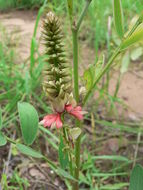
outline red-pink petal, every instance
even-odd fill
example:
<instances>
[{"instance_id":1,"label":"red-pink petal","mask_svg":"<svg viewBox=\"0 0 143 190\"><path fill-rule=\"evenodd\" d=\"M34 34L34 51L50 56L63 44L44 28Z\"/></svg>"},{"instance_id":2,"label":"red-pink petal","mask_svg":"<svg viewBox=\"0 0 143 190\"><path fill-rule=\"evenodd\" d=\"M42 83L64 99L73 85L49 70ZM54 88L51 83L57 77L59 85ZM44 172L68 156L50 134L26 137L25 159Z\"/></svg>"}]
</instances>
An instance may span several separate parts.
<instances>
[{"instance_id":1,"label":"red-pink petal","mask_svg":"<svg viewBox=\"0 0 143 190\"><path fill-rule=\"evenodd\" d=\"M78 106L72 109L75 111L82 111L82 110L81 106Z\"/></svg>"},{"instance_id":2,"label":"red-pink petal","mask_svg":"<svg viewBox=\"0 0 143 190\"><path fill-rule=\"evenodd\" d=\"M57 118L57 114L50 114L46 116L45 116L43 120L40 122L43 123L44 127L48 127L46 126L50 127L52 124L53 123L55 122Z\"/></svg>"},{"instance_id":3,"label":"red-pink petal","mask_svg":"<svg viewBox=\"0 0 143 190\"><path fill-rule=\"evenodd\" d=\"M61 119L61 115L58 113L54 114L52 114L46 115L40 123L41 124L45 126L43 127L48 127L46 126L51 127L52 124L55 124L56 126L56 128L61 128L63 125Z\"/></svg>"},{"instance_id":4,"label":"red-pink petal","mask_svg":"<svg viewBox=\"0 0 143 190\"><path fill-rule=\"evenodd\" d=\"M66 105L65 108L66 111L70 114L76 117L77 119L82 120L83 119L82 108L80 106L74 107L71 106L73 105Z\"/></svg>"},{"instance_id":5,"label":"red-pink petal","mask_svg":"<svg viewBox=\"0 0 143 190\"><path fill-rule=\"evenodd\" d=\"M67 112L69 112L73 110L73 108L71 104L67 105L66 104L65 108Z\"/></svg>"},{"instance_id":6,"label":"red-pink petal","mask_svg":"<svg viewBox=\"0 0 143 190\"><path fill-rule=\"evenodd\" d=\"M56 126L57 128L61 128L63 126L63 122L62 124L60 113L59 115L58 113L56 121Z\"/></svg>"},{"instance_id":7,"label":"red-pink petal","mask_svg":"<svg viewBox=\"0 0 143 190\"><path fill-rule=\"evenodd\" d=\"M79 111L74 110L69 113L77 118L77 119L82 120L83 118L82 112L80 111Z\"/></svg>"}]
</instances>

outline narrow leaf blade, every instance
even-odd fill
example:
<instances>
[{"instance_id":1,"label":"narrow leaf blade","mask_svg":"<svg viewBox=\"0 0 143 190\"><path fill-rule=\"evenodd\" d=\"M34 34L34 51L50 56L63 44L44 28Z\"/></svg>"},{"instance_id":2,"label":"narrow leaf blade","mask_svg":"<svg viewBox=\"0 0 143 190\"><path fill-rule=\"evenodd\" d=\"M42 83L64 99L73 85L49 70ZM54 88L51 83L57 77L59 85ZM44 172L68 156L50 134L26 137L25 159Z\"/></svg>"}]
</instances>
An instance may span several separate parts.
<instances>
[{"instance_id":1,"label":"narrow leaf blade","mask_svg":"<svg viewBox=\"0 0 143 190\"><path fill-rule=\"evenodd\" d=\"M33 106L28 103L24 102L22 103L18 103L18 109L20 120L21 127L22 133L23 138L25 143L29 145L32 144L36 137L37 132L38 128L38 125L39 121L37 112Z\"/></svg>"},{"instance_id":2,"label":"narrow leaf blade","mask_svg":"<svg viewBox=\"0 0 143 190\"><path fill-rule=\"evenodd\" d=\"M28 156L30 156L36 158L43 158L43 155L40 153L25 145L21 144L16 144L17 149L22 153Z\"/></svg>"},{"instance_id":3,"label":"narrow leaf blade","mask_svg":"<svg viewBox=\"0 0 143 190\"><path fill-rule=\"evenodd\" d=\"M123 18L123 12L122 7L121 0L113 0L113 8L114 22L117 34L118 34L121 39L122 39L124 35L124 31Z\"/></svg>"},{"instance_id":4,"label":"narrow leaf blade","mask_svg":"<svg viewBox=\"0 0 143 190\"><path fill-rule=\"evenodd\" d=\"M2 111L0 107L0 131L2 128Z\"/></svg>"},{"instance_id":5,"label":"narrow leaf blade","mask_svg":"<svg viewBox=\"0 0 143 190\"><path fill-rule=\"evenodd\" d=\"M143 40L143 28L140 28L140 29L136 31L129 37L123 41L121 45L120 50L124 50L130 46L142 40Z\"/></svg>"},{"instance_id":6,"label":"narrow leaf blade","mask_svg":"<svg viewBox=\"0 0 143 190\"><path fill-rule=\"evenodd\" d=\"M59 152L59 160L61 167L61 168L65 169L67 166L69 162L68 158L68 154L65 148L64 141L63 142L63 138L61 135L60 139L59 150L58 154Z\"/></svg>"},{"instance_id":7,"label":"narrow leaf blade","mask_svg":"<svg viewBox=\"0 0 143 190\"><path fill-rule=\"evenodd\" d=\"M64 170L60 168L58 168L57 172L59 175L64 177L65 178L75 181L78 181L76 179L67 172Z\"/></svg>"}]
</instances>

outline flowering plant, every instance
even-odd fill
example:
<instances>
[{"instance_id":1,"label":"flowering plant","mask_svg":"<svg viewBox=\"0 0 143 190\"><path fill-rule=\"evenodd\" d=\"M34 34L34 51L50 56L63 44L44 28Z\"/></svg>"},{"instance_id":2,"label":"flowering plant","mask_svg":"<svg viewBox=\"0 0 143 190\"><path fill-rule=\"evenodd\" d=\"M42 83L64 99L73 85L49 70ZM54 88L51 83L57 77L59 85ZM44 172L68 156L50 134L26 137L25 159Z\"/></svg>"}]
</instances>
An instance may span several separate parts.
<instances>
[{"instance_id":1,"label":"flowering plant","mask_svg":"<svg viewBox=\"0 0 143 190\"><path fill-rule=\"evenodd\" d=\"M48 12L43 20L43 25L42 29L43 41L46 48L45 49L46 64L43 73L43 83L42 83L44 94L52 108L53 113L45 114L44 118L39 123L39 118L37 112L33 106L25 102L18 102L18 109L22 134L25 145L14 141L10 138L6 136L0 131L0 145L5 145L7 141L14 144L18 150L27 155L36 158L44 159L57 174L68 179L69 180L73 190L78 190L79 188L80 155L81 138L82 132L82 121L86 112L82 109L92 94L96 86L105 73L110 69L116 57L130 46L142 39L143 35L143 30L140 26L143 20L143 14L141 14L134 26L126 34L124 30L123 19L123 13L121 4L121 0L114 0L113 8L114 16L114 21L116 30L121 42L104 67L100 67L98 73L94 79L92 85L88 88L84 98L80 101L79 85L78 62L78 35L81 24L91 2L91 0L85 0L85 6L78 20L74 20L73 7L73 0L67 0L68 11L70 20L73 43L73 89L72 86L72 76L71 78L69 67L64 48L62 35L59 21L52 11ZM37 133L39 128L46 133L48 129L43 128L45 127L54 128L59 131L59 156L60 166L56 164L40 153L34 150L30 147L36 138ZM74 127L67 125L66 115L73 116L75 120ZM40 9L39 14L45 10L45 5ZM2 130L2 125L0 120L0 130ZM33 38L31 43L34 43L35 38ZM32 75L32 69L30 69L31 77ZM1 120L1 112L0 114L0 118Z\"/></svg>"}]
</instances>

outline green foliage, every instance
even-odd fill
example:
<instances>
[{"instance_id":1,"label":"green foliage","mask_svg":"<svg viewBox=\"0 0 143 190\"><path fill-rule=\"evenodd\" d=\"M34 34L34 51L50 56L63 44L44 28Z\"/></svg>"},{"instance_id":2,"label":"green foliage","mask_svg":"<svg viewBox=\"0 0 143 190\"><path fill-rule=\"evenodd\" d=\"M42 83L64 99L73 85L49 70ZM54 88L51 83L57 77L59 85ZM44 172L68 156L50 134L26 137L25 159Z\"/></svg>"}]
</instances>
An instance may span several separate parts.
<instances>
[{"instance_id":1,"label":"green foliage","mask_svg":"<svg viewBox=\"0 0 143 190\"><path fill-rule=\"evenodd\" d=\"M11 190L20 190L18 189L23 190L27 190L30 185L27 179L20 177L19 173L17 173L19 172L15 170L13 173L12 177L10 178L10 182L11 186L8 188Z\"/></svg>"},{"instance_id":2,"label":"green foliage","mask_svg":"<svg viewBox=\"0 0 143 190\"><path fill-rule=\"evenodd\" d=\"M117 33L121 39L123 38L124 34L124 29L123 16L123 12L122 7L121 0L114 0L113 3L114 1L113 5L114 4L113 8L114 22Z\"/></svg>"},{"instance_id":3,"label":"green foliage","mask_svg":"<svg viewBox=\"0 0 143 190\"><path fill-rule=\"evenodd\" d=\"M22 144L16 144L17 149L22 153L28 156L30 156L36 158L43 158L43 154L42 156L39 152L37 152L31 148Z\"/></svg>"},{"instance_id":4,"label":"green foliage","mask_svg":"<svg viewBox=\"0 0 143 190\"><path fill-rule=\"evenodd\" d=\"M18 105L18 109L20 120L21 127L22 133L22 135L24 139L25 143L29 145L32 144L36 137L38 129L38 125L39 121L38 114L34 107L28 103L24 102L20 103L19 101Z\"/></svg>"},{"instance_id":5,"label":"green foliage","mask_svg":"<svg viewBox=\"0 0 143 190\"><path fill-rule=\"evenodd\" d=\"M65 149L69 147L65 147L62 135L60 138L59 150L58 155L59 153L59 160L61 167L61 168L66 169L67 165L68 167L69 162L67 149Z\"/></svg>"},{"instance_id":6,"label":"green foliage","mask_svg":"<svg viewBox=\"0 0 143 190\"><path fill-rule=\"evenodd\" d=\"M86 71L85 69L83 77L86 82L86 88L88 91L91 87L92 89L93 83L94 85L95 75L95 66L94 65L90 66Z\"/></svg>"},{"instance_id":7,"label":"green foliage","mask_svg":"<svg viewBox=\"0 0 143 190\"><path fill-rule=\"evenodd\" d=\"M25 0L19 0L21 1L17 0L8 0L6 1L0 0L0 10L4 10L14 8L18 8L16 7L21 8L27 8L38 7L42 5L44 1L45 0L27 0L29 1Z\"/></svg>"},{"instance_id":8,"label":"green foliage","mask_svg":"<svg viewBox=\"0 0 143 190\"><path fill-rule=\"evenodd\" d=\"M133 48L135 49L131 50L131 60L134 61L138 60L141 56L143 54L143 50L142 47L136 47L138 48Z\"/></svg>"},{"instance_id":9,"label":"green foliage","mask_svg":"<svg viewBox=\"0 0 143 190\"><path fill-rule=\"evenodd\" d=\"M130 46L131 46L136 43L141 41L142 39L143 41L143 28L140 28L136 30L131 36L127 37L127 39L125 39L121 45L121 50L125 50L126 49Z\"/></svg>"},{"instance_id":10,"label":"green foliage","mask_svg":"<svg viewBox=\"0 0 143 190\"><path fill-rule=\"evenodd\" d=\"M0 131L2 128L2 111L0 107Z\"/></svg>"},{"instance_id":11,"label":"green foliage","mask_svg":"<svg viewBox=\"0 0 143 190\"><path fill-rule=\"evenodd\" d=\"M2 133L1 131L0 133L0 146L4 146L7 142L7 141L3 134Z\"/></svg>"},{"instance_id":12,"label":"green foliage","mask_svg":"<svg viewBox=\"0 0 143 190\"><path fill-rule=\"evenodd\" d=\"M80 136L81 132L82 132L80 128L77 127L76 129L76 127L71 129L70 128L69 133L70 135L73 141L73 142Z\"/></svg>"},{"instance_id":13,"label":"green foliage","mask_svg":"<svg viewBox=\"0 0 143 190\"><path fill-rule=\"evenodd\" d=\"M129 64L130 62L130 58L128 50L124 55L122 59L122 62L120 71L122 74L128 71Z\"/></svg>"},{"instance_id":14,"label":"green foliage","mask_svg":"<svg viewBox=\"0 0 143 190\"><path fill-rule=\"evenodd\" d=\"M142 190L143 188L143 169L140 165L136 165L133 170L131 176L130 181L130 185L129 190Z\"/></svg>"}]
</instances>

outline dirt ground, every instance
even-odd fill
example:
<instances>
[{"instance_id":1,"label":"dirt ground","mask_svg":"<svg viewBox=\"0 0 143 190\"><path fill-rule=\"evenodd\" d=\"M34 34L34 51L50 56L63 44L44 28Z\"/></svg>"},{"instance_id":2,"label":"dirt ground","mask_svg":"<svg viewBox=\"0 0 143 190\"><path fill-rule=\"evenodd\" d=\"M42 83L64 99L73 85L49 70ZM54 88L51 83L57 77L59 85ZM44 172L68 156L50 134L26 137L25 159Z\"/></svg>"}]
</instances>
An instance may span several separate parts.
<instances>
[{"instance_id":1,"label":"dirt ground","mask_svg":"<svg viewBox=\"0 0 143 190\"><path fill-rule=\"evenodd\" d=\"M10 11L12 12L4 13L0 13L0 23L5 26L8 32L11 32L15 34L18 38L20 43L19 44L18 49L22 59L28 58L30 54L30 46L31 38L33 33L37 12L35 11ZM127 72L124 76L121 82L121 86L120 87L118 96L125 101L126 104L131 108L130 111L129 116L136 119L137 116L142 117L143 113L143 72L141 71L137 71L133 72ZM83 45L82 49L82 53L81 61L83 64L87 64L93 62L94 56L94 50L90 49ZM110 89L111 95L115 87L117 75L115 74L111 80ZM40 35L40 26L38 32L37 37L41 36Z\"/></svg>"}]
</instances>

